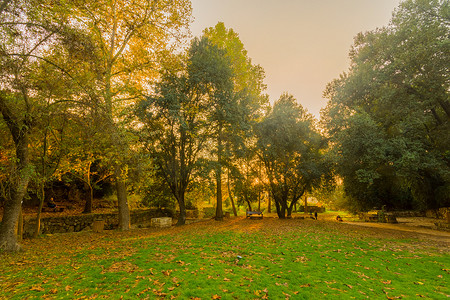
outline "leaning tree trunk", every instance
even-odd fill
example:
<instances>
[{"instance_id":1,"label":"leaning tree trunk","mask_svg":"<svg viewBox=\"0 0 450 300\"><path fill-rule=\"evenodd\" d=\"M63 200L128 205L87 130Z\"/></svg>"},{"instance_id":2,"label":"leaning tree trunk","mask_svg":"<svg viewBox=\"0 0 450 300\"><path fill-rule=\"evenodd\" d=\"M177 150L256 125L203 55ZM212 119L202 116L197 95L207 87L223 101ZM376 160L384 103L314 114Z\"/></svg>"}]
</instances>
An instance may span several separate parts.
<instances>
[{"instance_id":1,"label":"leaning tree trunk","mask_svg":"<svg viewBox=\"0 0 450 300\"><path fill-rule=\"evenodd\" d=\"M23 198L26 194L28 185L30 178L30 174L28 158L28 133L18 128L12 128L20 132L17 136L13 134L16 147L16 157L17 161L16 172L16 177L13 181L13 187L10 198L5 200L3 218L0 227L0 249L8 251L16 251L20 250L20 246L18 243L16 231L16 226L21 210Z\"/></svg>"},{"instance_id":2,"label":"leaning tree trunk","mask_svg":"<svg viewBox=\"0 0 450 300\"><path fill-rule=\"evenodd\" d=\"M246 190L244 193L244 198L247 203L248 207L248 211L252 211L251 203L249 199L248 198L248 194Z\"/></svg>"},{"instance_id":3,"label":"leaning tree trunk","mask_svg":"<svg viewBox=\"0 0 450 300\"><path fill-rule=\"evenodd\" d=\"M292 201L288 208L287 209L287 216L289 219L292 215L292 211L294 207L294 206L297 202L297 200L292 200Z\"/></svg>"},{"instance_id":4,"label":"leaning tree trunk","mask_svg":"<svg viewBox=\"0 0 450 300\"><path fill-rule=\"evenodd\" d=\"M283 213L280 205L276 199L274 199L275 204L278 217L281 219L284 219L285 218L284 213Z\"/></svg>"}]
</instances>

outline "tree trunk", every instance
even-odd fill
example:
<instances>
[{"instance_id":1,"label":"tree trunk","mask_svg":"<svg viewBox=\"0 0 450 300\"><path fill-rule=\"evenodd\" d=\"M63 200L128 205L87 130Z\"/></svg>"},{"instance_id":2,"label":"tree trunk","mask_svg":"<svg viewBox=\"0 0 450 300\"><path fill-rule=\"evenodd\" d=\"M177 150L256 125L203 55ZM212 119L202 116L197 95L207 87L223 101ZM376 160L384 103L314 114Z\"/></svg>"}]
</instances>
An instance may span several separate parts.
<instances>
[{"instance_id":1,"label":"tree trunk","mask_svg":"<svg viewBox=\"0 0 450 300\"><path fill-rule=\"evenodd\" d=\"M177 199L179 206L180 212L176 226L178 226L185 225L186 221L186 210L184 197L184 193L179 193Z\"/></svg>"},{"instance_id":2,"label":"tree trunk","mask_svg":"<svg viewBox=\"0 0 450 300\"><path fill-rule=\"evenodd\" d=\"M227 182L228 192L232 206L234 216L237 216L237 211L235 205L234 198L231 191L230 182L230 173L228 169L228 178Z\"/></svg>"},{"instance_id":3,"label":"tree trunk","mask_svg":"<svg viewBox=\"0 0 450 300\"><path fill-rule=\"evenodd\" d=\"M282 206L282 204L281 206L279 202L274 196L274 200L276 208L277 214L280 219L285 219L285 211Z\"/></svg>"},{"instance_id":4,"label":"tree trunk","mask_svg":"<svg viewBox=\"0 0 450 300\"><path fill-rule=\"evenodd\" d=\"M261 211L261 194L262 193L258 192L258 211Z\"/></svg>"},{"instance_id":5,"label":"tree trunk","mask_svg":"<svg viewBox=\"0 0 450 300\"><path fill-rule=\"evenodd\" d=\"M21 128L13 128L12 130L10 125L10 130L20 131L20 134L14 135L14 141L16 145L16 156L17 162L16 177L13 181L13 188L11 192L11 197L5 201L2 221L0 225L0 249L8 251L17 251L21 248L18 243L16 231L16 226L21 210L23 198L26 194L30 177L30 173L28 159L28 133L23 131Z\"/></svg>"},{"instance_id":6,"label":"tree trunk","mask_svg":"<svg viewBox=\"0 0 450 300\"><path fill-rule=\"evenodd\" d=\"M271 198L272 200L271 194L272 193L268 192L268 213L271 213Z\"/></svg>"},{"instance_id":7,"label":"tree trunk","mask_svg":"<svg viewBox=\"0 0 450 300\"><path fill-rule=\"evenodd\" d=\"M246 201L248 206L248 210L251 211L252 211L251 203L247 198L246 196Z\"/></svg>"},{"instance_id":8,"label":"tree trunk","mask_svg":"<svg viewBox=\"0 0 450 300\"><path fill-rule=\"evenodd\" d=\"M219 127L218 138L218 149L217 158L216 179L216 205L216 213L215 220L222 221L223 219L222 197L222 183L221 179L222 175L222 153L223 149L222 140L222 126L220 123Z\"/></svg>"},{"instance_id":9,"label":"tree trunk","mask_svg":"<svg viewBox=\"0 0 450 300\"><path fill-rule=\"evenodd\" d=\"M92 213L93 207L93 188L91 184L87 184L87 182L85 185L88 190L89 190L89 194L86 198L85 207L83 213Z\"/></svg>"},{"instance_id":10,"label":"tree trunk","mask_svg":"<svg viewBox=\"0 0 450 300\"><path fill-rule=\"evenodd\" d=\"M130 229L130 213L128 204L127 199L127 192L125 180L122 177L122 173L120 167L116 165L115 169L115 173L116 189L118 202L119 218L119 230L125 231Z\"/></svg>"},{"instance_id":11,"label":"tree trunk","mask_svg":"<svg viewBox=\"0 0 450 300\"><path fill-rule=\"evenodd\" d=\"M292 215L292 212L295 205L296 205L297 201L295 198L293 201L292 199L292 201L287 209L287 216L289 219Z\"/></svg>"},{"instance_id":12,"label":"tree trunk","mask_svg":"<svg viewBox=\"0 0 450 300\"><path fill-rule=\"evenodd\" d=\"M17 227L17 237L19 241L22 241L23 239L23 212L21 207L19 214L18 222Z\"/></svg>"},{"instance_id":13,"label":"tree trunk","mask_svg":"<svg viewBox=\"0 0 450 300\"><path fill-rule=\"evenodd\" d=\"M308 206L307 199L307 195L305 195L304 202L304 213L307 214L308 212Z\"/></svg>"},{"instance_id":14,"label":"tree trunk","mask_svg":"<svg viewBox=\"0 0 450 300\"><path fill-rule=\"evenodd\" d=\"M87 196L86 198L85 207L83 213L92 213L93 207L93 188L91 182L91 171L90 173L92 162L89 162L87 166L86 172L86 176L84 180L86 190L87 188L89 192L88 198Z\"/></svg>"},{"instance_id":15,"label":"tree trunk","mask_svg":"<svg viewBox=\"0 0 450 300\"><path fill-rule=\"evenodd\" d=\"M40 197L39 201L40 200L37 214L36 221L35 232L34 230L33 236L34 238L38 237L40 230L41 221L41 217L42 209L44 204L45 198L45 192L44 185L42 182L41 186Z\"/></svg>"}]
</instances>

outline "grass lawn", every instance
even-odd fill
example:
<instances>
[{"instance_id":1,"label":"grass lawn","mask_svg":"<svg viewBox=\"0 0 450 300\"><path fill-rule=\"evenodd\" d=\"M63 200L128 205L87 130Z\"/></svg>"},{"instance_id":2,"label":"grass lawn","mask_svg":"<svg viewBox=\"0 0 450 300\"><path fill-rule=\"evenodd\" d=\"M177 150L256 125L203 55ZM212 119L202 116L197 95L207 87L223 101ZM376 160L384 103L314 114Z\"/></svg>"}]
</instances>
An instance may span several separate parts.
<instances>
[{"instance_id":1,"label":"grass lawn","mask_svg":"<svg viewBox=\"0 0 450 300\"><path fill-rule=\"evenodd\" d=\"M24 241L24 251L17 254L0 253L0 299L242 299L394 299L398 298L413 299L419 298L446 299L450 297L449 281L450 263L448 244L420 240L393 232L358 227L335 222L294 219L280 220L273 218L254 220L232 218L222 222L206 221L181 227L174 227L166 229L142 229L125 232L108 231L98 234L87 232L46 236L33 240Z\"/></svg>"}]
</instances>

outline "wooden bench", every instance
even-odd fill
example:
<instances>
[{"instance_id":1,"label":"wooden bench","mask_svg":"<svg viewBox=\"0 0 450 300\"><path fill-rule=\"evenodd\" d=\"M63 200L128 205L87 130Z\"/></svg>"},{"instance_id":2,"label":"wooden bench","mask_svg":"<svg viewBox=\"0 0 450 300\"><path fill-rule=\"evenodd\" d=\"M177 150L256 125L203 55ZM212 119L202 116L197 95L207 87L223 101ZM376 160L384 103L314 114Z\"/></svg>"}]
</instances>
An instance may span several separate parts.
<instances>
[{"instance_id":1,"label":"wooden bench","mask_svg":"<svg viewBox=\"0 0 450 300\"><path fill-rule=\"evenodd\" d=\"M42 212L63 212L65 207L61 206L57 206L53 208L49 207L42 207Z\"/></svg>"},{"instance_id":2,"label":"wooden bench","mask_svg":"<svg viewBox=\"0 0 450 300\"><path fill-rule=\"evenodd\" d=\"M246 216L247 218L258 217L263 218L263 213L260 211L246 211Z\"/></svg>"}]
</instances>

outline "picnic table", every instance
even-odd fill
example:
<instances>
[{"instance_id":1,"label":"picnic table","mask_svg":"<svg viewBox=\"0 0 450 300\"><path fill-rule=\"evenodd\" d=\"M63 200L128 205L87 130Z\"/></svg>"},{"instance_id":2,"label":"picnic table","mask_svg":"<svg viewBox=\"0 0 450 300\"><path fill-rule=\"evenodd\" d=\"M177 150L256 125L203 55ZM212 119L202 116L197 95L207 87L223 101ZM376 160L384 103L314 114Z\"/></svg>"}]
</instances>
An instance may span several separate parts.
<instances>
[{"instance_id":1,"label":"picnic table","mask_svg":"<svg viewBox=\"0 0 450 300\"><path fill-rule=\"evenodd\" d=\"M263 213L260 211L246 211L246 216L247 218L258 217L263 218Z\"/></svg>"},{"instance_id":2,"label":"picnic table","mask_svg":"<svg viewBox=\"0 0 450 300\"><path fill-rule=\"evenodd\" d=\"M58 206L54 207L42 207L42 212L63 212L65 208L64 206Z\"/></svg>"}]
</instances>

